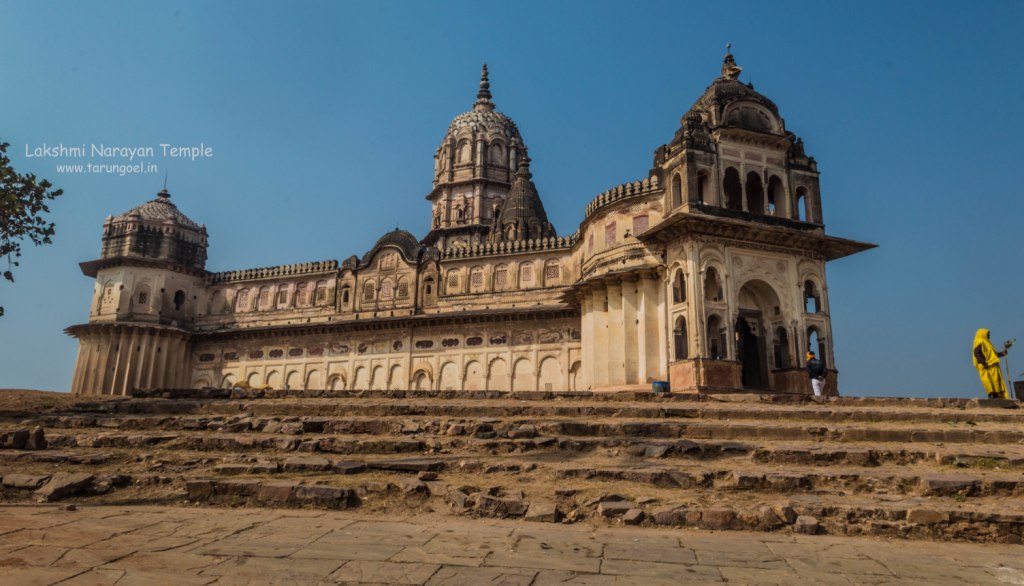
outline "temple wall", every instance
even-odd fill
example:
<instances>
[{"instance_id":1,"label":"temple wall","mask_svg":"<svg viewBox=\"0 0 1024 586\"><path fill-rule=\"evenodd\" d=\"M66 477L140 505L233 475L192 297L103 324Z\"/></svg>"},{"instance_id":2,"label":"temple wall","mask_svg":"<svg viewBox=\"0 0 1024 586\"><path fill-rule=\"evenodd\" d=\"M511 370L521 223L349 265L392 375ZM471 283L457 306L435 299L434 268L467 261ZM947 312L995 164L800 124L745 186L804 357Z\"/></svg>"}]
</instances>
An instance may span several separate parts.
<instances>
[{"instance_id":1,"label":"temple wall","mask_svg":"<svg viewBox=\"0 0 1024 586\"><path fill-rule=\"evenodd\" d=\"M270 338L196 343L192 353L191 386L229 386L244 381L253 386L341 389L540 390L562 390L578 388L579 383L569 373L580 373L580 334L577 320L564 319L421 327L414 326L337 334L312 334L279 339Z\"/></svg>"}]
</instances>

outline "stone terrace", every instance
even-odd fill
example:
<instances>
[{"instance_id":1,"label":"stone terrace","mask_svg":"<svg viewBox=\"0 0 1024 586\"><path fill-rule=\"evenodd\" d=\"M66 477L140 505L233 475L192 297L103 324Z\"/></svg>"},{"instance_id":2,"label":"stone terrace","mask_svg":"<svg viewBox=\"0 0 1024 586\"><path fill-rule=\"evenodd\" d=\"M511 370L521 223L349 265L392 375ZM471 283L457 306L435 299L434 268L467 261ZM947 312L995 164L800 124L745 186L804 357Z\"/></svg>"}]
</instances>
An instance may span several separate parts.
<instances>
[{"instance_id":1,"label":"stone terrace","mask_svg":"<svg viewBox=\"0 0 1024 586\"><path fill-rule=\"evenodd\" d=\"M746 395L656 395L647 393L258 391L212 390L139 393L136 397L84 401L43 411L0 412L0 497L4 502L51 501L115 505L178 504L288 508L356 508L362 513L412 514L439 513L469 518L504 517L540 522L577 522L813 534L859 535L1020 543L1024 529L1024 415L1017 402L944 399L813 398Z\"/></svg>"}]
</instances>

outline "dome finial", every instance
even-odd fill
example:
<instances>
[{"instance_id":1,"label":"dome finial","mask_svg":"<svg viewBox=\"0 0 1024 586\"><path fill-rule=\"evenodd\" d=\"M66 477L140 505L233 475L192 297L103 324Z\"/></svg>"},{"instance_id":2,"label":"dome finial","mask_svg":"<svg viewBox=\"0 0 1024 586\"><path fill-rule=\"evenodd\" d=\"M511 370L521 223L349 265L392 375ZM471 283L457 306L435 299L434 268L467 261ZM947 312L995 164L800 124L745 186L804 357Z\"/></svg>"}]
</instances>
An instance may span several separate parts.
<instances>
[{"instance_id":1,"label":"dome finial","mask_svg":"<svg viewBox=\"0 0 1024 586\"><path fill-rule=\"evenodd\" d=\"M731 43L727 43L726 46L727 50L722 67L722 78L733 80L737 79L742 71L741 67L737 65L731 52Z\"/></svg>"},{"instance_id":2,"label":"dome finial","mask_svg":"<svg viewBox=\"0 0 1024 586\"><path fill-rule=\"evenodd\" d=\"M521 176L527 179L532 178L532 174L530 170L530 159L528 155L524 154L520 160L518 168L516 172L516 176Z\"/></svg>"},{"instance_id":3,"label":"dome finial","mask_svg":"<svg viewBox=\"0 0 1024 586\"><path fill-rule=\"evenodd\" d=\"M492 95L490 91L490 87L488 75L488 68L486 62L482 66L480 86L477 96L477 100L474 105L474 110L494 110L495 107L492 101Z\"/></svg>"}]
</instances>

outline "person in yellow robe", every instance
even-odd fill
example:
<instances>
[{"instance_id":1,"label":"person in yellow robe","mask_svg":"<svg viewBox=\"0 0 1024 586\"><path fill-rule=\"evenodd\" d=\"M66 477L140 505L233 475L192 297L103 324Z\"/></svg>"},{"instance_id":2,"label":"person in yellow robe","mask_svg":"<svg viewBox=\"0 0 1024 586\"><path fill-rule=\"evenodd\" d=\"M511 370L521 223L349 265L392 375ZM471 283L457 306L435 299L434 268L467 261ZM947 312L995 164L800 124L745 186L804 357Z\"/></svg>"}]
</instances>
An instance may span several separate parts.
<instances>
[{"instance_id":1,"label":"person in yellow robe","mask_svg":"<svg viewBox=\"0 0 1024 586\"><path fill-rule=\"evenodd\" d=\"M1006 355L1008 350L996 351L989 338L991 332L987 329L983 328L977 331L974 339L972 356L974 365L977 369L982 383L990 399L1005 399L1009 397L1007 387L1003 378L999 358Z\"/></svg>"}]
</instances>

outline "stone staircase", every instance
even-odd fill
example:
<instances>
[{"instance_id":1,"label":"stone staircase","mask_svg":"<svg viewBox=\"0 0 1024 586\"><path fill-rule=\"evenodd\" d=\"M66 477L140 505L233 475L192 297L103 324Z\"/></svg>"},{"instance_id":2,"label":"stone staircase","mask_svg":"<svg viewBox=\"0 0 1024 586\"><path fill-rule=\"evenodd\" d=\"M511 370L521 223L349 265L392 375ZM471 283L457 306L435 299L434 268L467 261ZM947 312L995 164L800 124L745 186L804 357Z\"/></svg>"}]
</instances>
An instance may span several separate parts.
<instances>
[{"instance_id":1,"label":"stone staircase","mask_svg":"<svg viewBox=\"0 0 1024 586\"><path fill-rule=\"evenodd\" d=\"M1024 532L1024 413L1016 402L945 399L826 398L744 395L668 395L630 392L542 392L268 391L211 389L146 392L131 398L90 399L56 410L0 413L0 499L7 502L64 500L71 503L230 505L342 508L395 512L445 511L465 516L520 517L530 521L678 525L709 529L735 529L989 541L1020 543Z\"/></svg>"}]
</instances>

